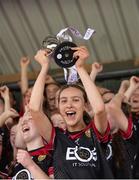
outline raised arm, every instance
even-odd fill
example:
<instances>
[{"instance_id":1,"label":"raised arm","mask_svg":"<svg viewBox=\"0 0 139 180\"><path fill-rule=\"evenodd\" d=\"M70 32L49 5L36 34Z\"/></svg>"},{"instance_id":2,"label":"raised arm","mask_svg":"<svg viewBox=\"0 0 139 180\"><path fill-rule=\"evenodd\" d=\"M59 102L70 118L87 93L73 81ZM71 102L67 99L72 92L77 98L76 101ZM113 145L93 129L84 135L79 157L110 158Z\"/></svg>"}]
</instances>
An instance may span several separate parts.
<instances>
[{"instance_id":1,"label":"raised arm","mask_svg":"<svg viewBox=\"0 0 139 180\"><path fill-rule=\"evenodd\" d=\"M3 97L5 105L5 109L3 110L9 110L11 107L10 101L9 88L7 86L3 86L1 87L0 88L0 92L2 97Z\"/></svg>"},{"instance_id":2,"label":"raised arm","mask_svg":"<svg viewBox=\"0 0 139 180\"><path fill-rule=\"evenodd\" d=\"M22 95L24 95L28 88L29 87L28 82L28 78L27 69L30 62L30 59L27 57L22 57L20 60L21 74L21 82L20 87L21 85L21 91Z\"/></svg>"},{"instance_id":3,"label":"raised arm","mask_svg":"<svg viewBox=\"0 0 139 180\"><path fill-rule=\"evenodd\" d=\"M74 48L74 50L76 50L74 54L75 57L78 57L78 59L75 64L79 75L84 87L91 105L93 109L94 115L94 122L96 127L101 134L105 133L105 131L107 127L107 121L105 109L105 105L104 104L101 96L95 84L91 79L89 75L84 67L84 64L86 60L89 56L89 53L85 46L81 47ZM96 72L96 69L95 70Z\"/></svg>"},{"instance_id":4,"label":"raised arm","mask_svg":"<svg viewBox=\"0 0 139 180\"><path fill-rule=\"evenodd\" d=\"M41 69L39 74L35 82L32 92L30 100L29 105L33 119L35 122L38 128L40 133L47 141L48 143L50 140L52 130L52 126L49 120L45 114L44 114L42 109L43 97L44 99L43 95L45 83L46 77L49 67L49 60L47 56L47 52L43 50L39 50L36 55L35 58L36 61L41 65Z\"/></svg>"},{"instance_id":5,"label":"raised arm","mask_svg":"<svg viewBox=\"0 0 139 180\"><path fill-rule=\"evenodd\" d=\"M112 120L113 124L115 125L112 128L112 132L115 132L119 130L119 129L125 132L126 132L126 131L128 127L128 120L122 109L122 102L123 102L125 97L124 94L117 93L107 105L107 112L109 115L110 125Z\"/></svg>"},{"instance_id":6,"label":"raised arm","mask_svg":"<svg viewBox=\"0 0 139 180\"><path fill-rule=\"evenodd\" d=\"M122 103L129 103L129 101L132 95L139 86L139 79L137 77L133 76L130 79L130 81L126 80L122 81L119 89L117 94L116 94L108 105L108 111L111 116L114 120L117 125L118 129L119 129L125 132L127 131L129 122L128 121L128 117L127 119L126 115L122 109Z\"/></svg>"},{"instance_id":7,"label":"raised arm","mask_svg":"<svg viewBox=\"0 0 139 180\"><path fill-rule=\"evenodd\" d=\"M0 127L2 127L5 123L9 128L9 118L11 123L12 123L12 119L18 117L19 115L17 111L11 108L11 109L4 111L0 116Z\"/></svg>"},{"instance_id":8,"label":"raised arm","mask_svg":"<svg viewBox=\"0 0 139 180\"><path fill-rule=\"evenodd\" d=\"M124 94L126 98L127 101L129 101L132 95L133 95L137 88L138 90L139 86L139 77L133 76L132 76L129 81L130 81L129 87L125 93Z\"/></svg>"},{"instance_id":9,"label":"raised arm","mask_svg":"<svg viewBox=\"0 0 139 180\"><path fill-rule=\"evenodd\" d=\"M11 108L9 93L9 90L7 86L2 86L0 89L0 93L4 100L5 108L4 107L4 112L1 117L0 119L1 123L0 121L0 126L4 125L4 122L9 129L12 125L13 123L13 118L17 117L20 115L15 110Z\"/></svg>"},{"instance_id":10,"label":"raised arm","mask_svg":"<svg viewBox=\"0 0 139 180\"><path fill-rule=\"evenodd\" d=\"M95 61L92 65L92 67L90 75L91 80L94 82L98 73L100 73L103 69L103 65L100 64L96 62Z\"/></svg>"}]
</instances>

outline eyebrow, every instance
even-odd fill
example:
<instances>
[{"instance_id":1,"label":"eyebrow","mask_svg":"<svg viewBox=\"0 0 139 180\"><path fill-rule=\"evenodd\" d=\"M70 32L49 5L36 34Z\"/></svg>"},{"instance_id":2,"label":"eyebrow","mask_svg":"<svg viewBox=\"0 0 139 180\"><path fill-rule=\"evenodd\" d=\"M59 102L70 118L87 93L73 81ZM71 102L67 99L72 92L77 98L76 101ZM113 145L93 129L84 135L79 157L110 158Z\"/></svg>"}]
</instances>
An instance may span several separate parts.
<instances>
[{"instance_id":1,"label":"eyebrow","mask_svg":"<svg viewBox=\"0 0 139 180\"><path fill-rule=\"evenodd\" d=\"M78 96L73 96L70 98L78 98L82 99L82 97ZM67 97L60 97L60 99L65 99L69 97Z\"/></svg>"},{"instance_id":2,"label":"eyebrow","mask_svg":"<svg viewBox=\"0 0 139 180\"><path fill-rule=\"evenodd\" d=\"M114 92L112 91L106 91L102 93L101 92L101 96L105 96L104 95L109 93L114 94Z\"/></svg>"}]
</instances>

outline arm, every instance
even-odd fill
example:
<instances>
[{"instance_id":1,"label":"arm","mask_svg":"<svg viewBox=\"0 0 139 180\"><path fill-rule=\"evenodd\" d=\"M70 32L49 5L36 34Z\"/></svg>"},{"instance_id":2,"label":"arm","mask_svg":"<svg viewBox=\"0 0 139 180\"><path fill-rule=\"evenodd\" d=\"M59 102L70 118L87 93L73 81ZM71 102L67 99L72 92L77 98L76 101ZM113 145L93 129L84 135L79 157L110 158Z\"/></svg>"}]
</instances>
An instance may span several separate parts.
<instances>
[{"instance_id":1,"label":"arm","mask_svg":"<svg viewBox=\"0 0 139 180\"><path fill-rule=\"evenodd\" d=\"M118 93L123 94L124 94L127 89L129 88L130 82L129 80L123 80L120 85L118 92Z\"/></svg>"},{"instance_id":2,"label":"arm","mask_svg":"<svg viewBox=\"0 0 139 180\"><path fill-rule=\"evenodd\" d=\"M139 86L139 78L135 76L132 76L130 79L130 83L129 87L124 94L127 100L128 101L129 101L131 97Z\"/></svg>"},{"instance_id":3,"label":"arm","mask_svg":"<svg viewBox=\"0 0 139 180\"><path fill-rule=\"evenodd\" d=\"M108 112L114 120L116 123L118 128L123 131L126 132L128 128L128 120L125 114L122 109L122 102L124 102L128 103L129 101L129 100L134 92L139 86L139 79L136 77L134 76L130 78L130 81L126 80L125 82L125 80L121 82L121 85L117 94L116 94L108 105Z\"/></svg>"},{"instance_id":4,"label":"arm","mask_svg":"<svg viewBox=\"0 0 139 180\"><path fill-rule=\"evenodd\" d=\"M17 112L15 110L13 111L10 110L11 109L10 98L9 94L9 90L7 86L4 86L0 88L0 93L4 100L5 106L5 112L11 112L10 111L13 113L14 112L15 113L15 117L17 117ZM8 118L4 120L7 127L10 128L13 123L13 120L14 116L12 113L10 117L10 115L9 113L6 115L9 115L9 116L6 117ZM3 120L2 121L3 123Z\"/></svg>"},{"instance_id":5,"label":"arm","mask_svg":"<svg viewBox=\"0 0 139 180\"><path fill-rule=\"evenodd\" d=\"M123 101L125 97L124 94L117 93L113 98L107 105L107 113L108 113L110 117L110 121L114 121L115 127L113 127L113 129L117 128L117 130L119 129L125 132L126 132L126 131L128 127L128 120L121 107Z\"/></svg>"},{"instance_id":6,"label":"arm","mask_svg":"<svg viewBox=\"0 0 139 180\"><path fill-rule=\"evenodd\" d=\"M27 57L22 57L20 60L21 74L21 85L20 83L21 91L22 95L24 95L28 88L28 80L27 69L30 62L30 59Z\"/></svg>"},{"instance_id":7,"label":"arm","mask_svg":"<svg viewBox=\"0 0 139 180\"><path fill-rule=\"evenodd\" d=\"M50 140L52 130L52 126L49 120L46 115L45 116L42 110L43 94L45 83L46 77L49 67L49 60L47 56L47 52L43 50L39 50L36 55L35 58L35 59L41 66L41 70L37 78L33 88L29 104L30 111L33 118L38 128L40 133L46 140L48 143Z\"/></svg>"},{"instance_id":8,"label":"arm","mask_svg":"<svg viewBox=\"0 0 139 180\"><path fill-rule=\"evenodd\" d=\"M1 127L6 123L7 119L12 118L18 117L20 115L16 112L18 111L15 111L15 110L11 108L10 110L7 110L3 112L0 116L0 127Z\"/></svg>"},{"instance_id":9,"label":"arm","mask_svg":"<svg viewBox=\"0 0 139 180\"><path fill-rule=\"evenodd\" d=\"M7 86L3 86L1 87L0 88L0 92L2 97L3 97L5 105L5 110L9 110L11 108L10 99L9 92L9 88Z\"/></svg>"},{"instance_id":10,"label":"arm","mask_svg":"<svg viewBox=\"0 0 139 180\"><path fill-rule=\"evenodd\" d=\"M24 150L19 149L17 155L17 162L22 164L23 166L29 170L33 177L33 179L50 179L48 175L43 172L40 168L31 158L28 152Z\"/></svg>"},{"instance_id":11,"label":"arm","mask_svg":"<svg viewBox=\"0 0 139 180\"><path fill-rule=\"evenodd\" d=\"M83 84L89 100L91 105L93 109L94 115L94 122L96 127L101 134L105 133L107 126L108 121L107 121L105 109L105 105L104 104L101 96L95 84L91 79L84 67L84 63L85 61L89 56L89 54L86 48L84 47L78 47L73 49L76 50L74 54L75 57L79 57L75 64L79 75L81 80ZM93 91L93 95L92 93ZM96 100L97 98L97 102Z\"/></svg>"},{"instance_id":12,"label":"arm","mask_svg":"<svg viewBox=\"0 0 139 180\"><path fill-rule=\"evenodd\" d=\"M91 80L94 82L96 78L97 74L103 70L103 66L100 64L96 62L92 64L92 69L90 75Z\"/></svg>"}]
</instances>

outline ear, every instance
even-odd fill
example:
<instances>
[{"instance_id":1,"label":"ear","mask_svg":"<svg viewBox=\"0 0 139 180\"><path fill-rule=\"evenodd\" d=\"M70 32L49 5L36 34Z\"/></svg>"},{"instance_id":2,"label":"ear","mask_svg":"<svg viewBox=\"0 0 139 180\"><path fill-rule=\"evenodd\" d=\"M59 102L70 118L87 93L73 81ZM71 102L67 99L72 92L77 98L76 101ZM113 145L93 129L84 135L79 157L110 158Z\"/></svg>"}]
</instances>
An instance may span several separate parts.
<instances>
[{"instance_id":1,"label":"ear","mask_svg":"<svg viewBox=\"0 0 139 180\"><path fill-rule=\"evenodd\" d=\"M93 117L94 115L93 110L89 102L85 104L85 109L84 110L88 113L90 117Z\"/></svg>"},{"instance_id":2,"label":"ear","mask_svg":"<svg viewBox=\"0 0 139 180\"><path fill-rule=\"evenodd\" d=\"M89 102L86 102L84 108L85 106L84 110L87 112L91 111L92 109L92 108Z\"/></svg>"},{"instance_id":3,"label":"ear","mask_svg":"<svg viewBox=\"0 0 139 180\"><path fill-rule=\"evenodd\" d=\"M88 112L90 109L90 103L86 102L84 106L84 111Z\"/></svg>"}]
</instances>

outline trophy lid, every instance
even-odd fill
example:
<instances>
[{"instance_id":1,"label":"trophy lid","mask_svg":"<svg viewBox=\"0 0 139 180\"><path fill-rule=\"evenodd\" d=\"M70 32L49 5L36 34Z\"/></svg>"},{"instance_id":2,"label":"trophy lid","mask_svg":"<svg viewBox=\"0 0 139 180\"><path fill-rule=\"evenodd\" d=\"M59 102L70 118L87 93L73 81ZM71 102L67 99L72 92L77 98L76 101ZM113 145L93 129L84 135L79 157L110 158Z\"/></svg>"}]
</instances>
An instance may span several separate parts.
<instances>
[{"instance_id":1,"label":"trophy lid","mask_svg":"<svg viewBox=\"0 0 139 180\"><path fill-rule=\"evenodd\" d=\"M46 36L42 42L42 47L41 45L42 49L47 49L54 50L54 49L60 42L55 35L48 35L47 38Z\"/></svg>"}]
</instances>

